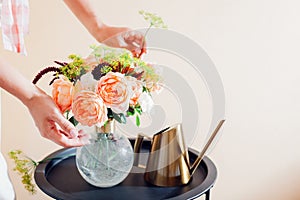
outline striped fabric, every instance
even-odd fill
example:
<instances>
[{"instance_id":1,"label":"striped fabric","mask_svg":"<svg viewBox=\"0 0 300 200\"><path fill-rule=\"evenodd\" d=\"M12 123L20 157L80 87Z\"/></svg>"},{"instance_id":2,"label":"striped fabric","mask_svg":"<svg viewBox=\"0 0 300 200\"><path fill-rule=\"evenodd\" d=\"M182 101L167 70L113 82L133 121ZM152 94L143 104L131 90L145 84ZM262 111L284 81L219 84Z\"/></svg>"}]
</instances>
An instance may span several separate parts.
<instances>
[{"instance_id":1,"label":"striped fabric","mask_svg":"<svg viewBox=\"0 0 300 200\"><path fill-rule=\"evenodd\" d=\"M24 35L28 34L29 14L29 5L28 0L2 0L1 21L2 35L4 47L5 49L25 55L27 54L24 42Z\"/></svg>"}]
</instances>

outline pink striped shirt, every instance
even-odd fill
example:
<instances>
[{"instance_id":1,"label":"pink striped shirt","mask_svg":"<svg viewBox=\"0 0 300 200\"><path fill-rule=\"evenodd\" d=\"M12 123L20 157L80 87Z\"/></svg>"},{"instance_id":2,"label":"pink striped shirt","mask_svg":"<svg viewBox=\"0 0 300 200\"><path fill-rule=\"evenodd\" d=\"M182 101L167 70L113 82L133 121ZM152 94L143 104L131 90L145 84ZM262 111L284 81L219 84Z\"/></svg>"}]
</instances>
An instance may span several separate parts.
<instances>
[{"instance_id":1,"label":"pink striped shirt","mask_svg":"<svg viewBox=\"0 0 300 200\"><path fill-rule=\"evenodd\" d=\"M29 16L29 5L28 0L2 0L1 20L2 36L4 47L5 49L25 55L27 54L25 46L24 37L28 32Z\"/></svg>"}]
</instances>

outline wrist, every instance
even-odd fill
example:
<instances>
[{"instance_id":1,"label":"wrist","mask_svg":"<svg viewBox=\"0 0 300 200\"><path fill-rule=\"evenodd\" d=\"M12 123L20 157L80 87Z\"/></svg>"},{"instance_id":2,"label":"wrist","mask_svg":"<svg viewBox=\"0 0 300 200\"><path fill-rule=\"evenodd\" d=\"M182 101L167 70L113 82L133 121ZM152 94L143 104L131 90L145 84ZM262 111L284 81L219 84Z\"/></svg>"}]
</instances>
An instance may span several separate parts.
<instances>
[{"instance_id":1,"label":"wrist","mask_svg":"<svg viewBox=\"0 0 300 200\"><path fill-rule=\"evenodd\" d=\"M28 91L27 91L25 95L19 98L25 106L29 108L31 106L34 104L35 100L36 99L40 98L46 95L48 95L36 86L34 84L31 89Z\"/></svg>"},{"instance_id":2,"label":"wrist","mask_svg":"<svg viewBox=\"0 0 300 200\"><path fill-rule=\"evenodd\" d=\"M107 37L106 33L108 28L109 28L109 26L105 24L100 20L94 20L95 24L93 25L92 26L91 33L96 40L101 43L107 38Z\"/></svg>"}]
</instances>

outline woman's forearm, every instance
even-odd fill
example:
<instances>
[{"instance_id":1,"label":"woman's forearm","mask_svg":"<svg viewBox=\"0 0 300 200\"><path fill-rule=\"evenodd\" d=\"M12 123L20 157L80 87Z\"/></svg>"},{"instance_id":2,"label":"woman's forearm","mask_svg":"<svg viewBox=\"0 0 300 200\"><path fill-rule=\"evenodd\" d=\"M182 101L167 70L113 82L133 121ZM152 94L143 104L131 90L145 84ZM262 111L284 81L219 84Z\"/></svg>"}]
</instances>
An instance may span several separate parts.
<instances>
[{"instance_id":1,"label":"woman's forearm","mask_svg":"<svg viewBox=\"0 0 300 200\"><path fill-rule=\"evenodd\" d=\"M1 58L0 59L0 87L4 89L8 92L15 96L20 100L26 105L27 105L30 100L31 99L35 96L39 94L39 92L37 88L28 80L18 71L8 63L6 62Z\"/></svg>"},{"instance_id":2,"label":"woman's forearm","mask_svg":"<svg viewBox=\"0 0 300 200\"><path fill-rule=\"evenodd\" d=\"M104 29L105 29L106 25L98 18L91 5L89 0L64 0L65 3L79 20L86 28L91 34L94 37L100 42L104 40L106 36L104 35L106 31L103 31L103 34L99 34L99 30Z\"/></svg>"}]
</instances>

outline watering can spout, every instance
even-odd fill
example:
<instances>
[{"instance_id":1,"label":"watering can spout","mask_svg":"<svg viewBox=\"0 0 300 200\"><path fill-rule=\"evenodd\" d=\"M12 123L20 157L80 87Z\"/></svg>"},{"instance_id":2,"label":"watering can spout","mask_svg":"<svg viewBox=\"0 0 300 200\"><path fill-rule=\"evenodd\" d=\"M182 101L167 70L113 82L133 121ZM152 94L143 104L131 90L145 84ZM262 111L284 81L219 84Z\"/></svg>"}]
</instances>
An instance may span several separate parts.
<instances>
[{"instance_id":1,"label":"watering can spout","mask_svg":"<svg viewBox=\"0 0 300 200\"><path fill-rule=\"evenodd\" d=\"M198 156L196 160L194 162L190 169L190 171L191 177L193 175L203 158L205 154L212 142L222 126L225 121L226 120L221 120L212 134L209 138L206 144L201 152Z\"/></svg>"}]
</instances>

